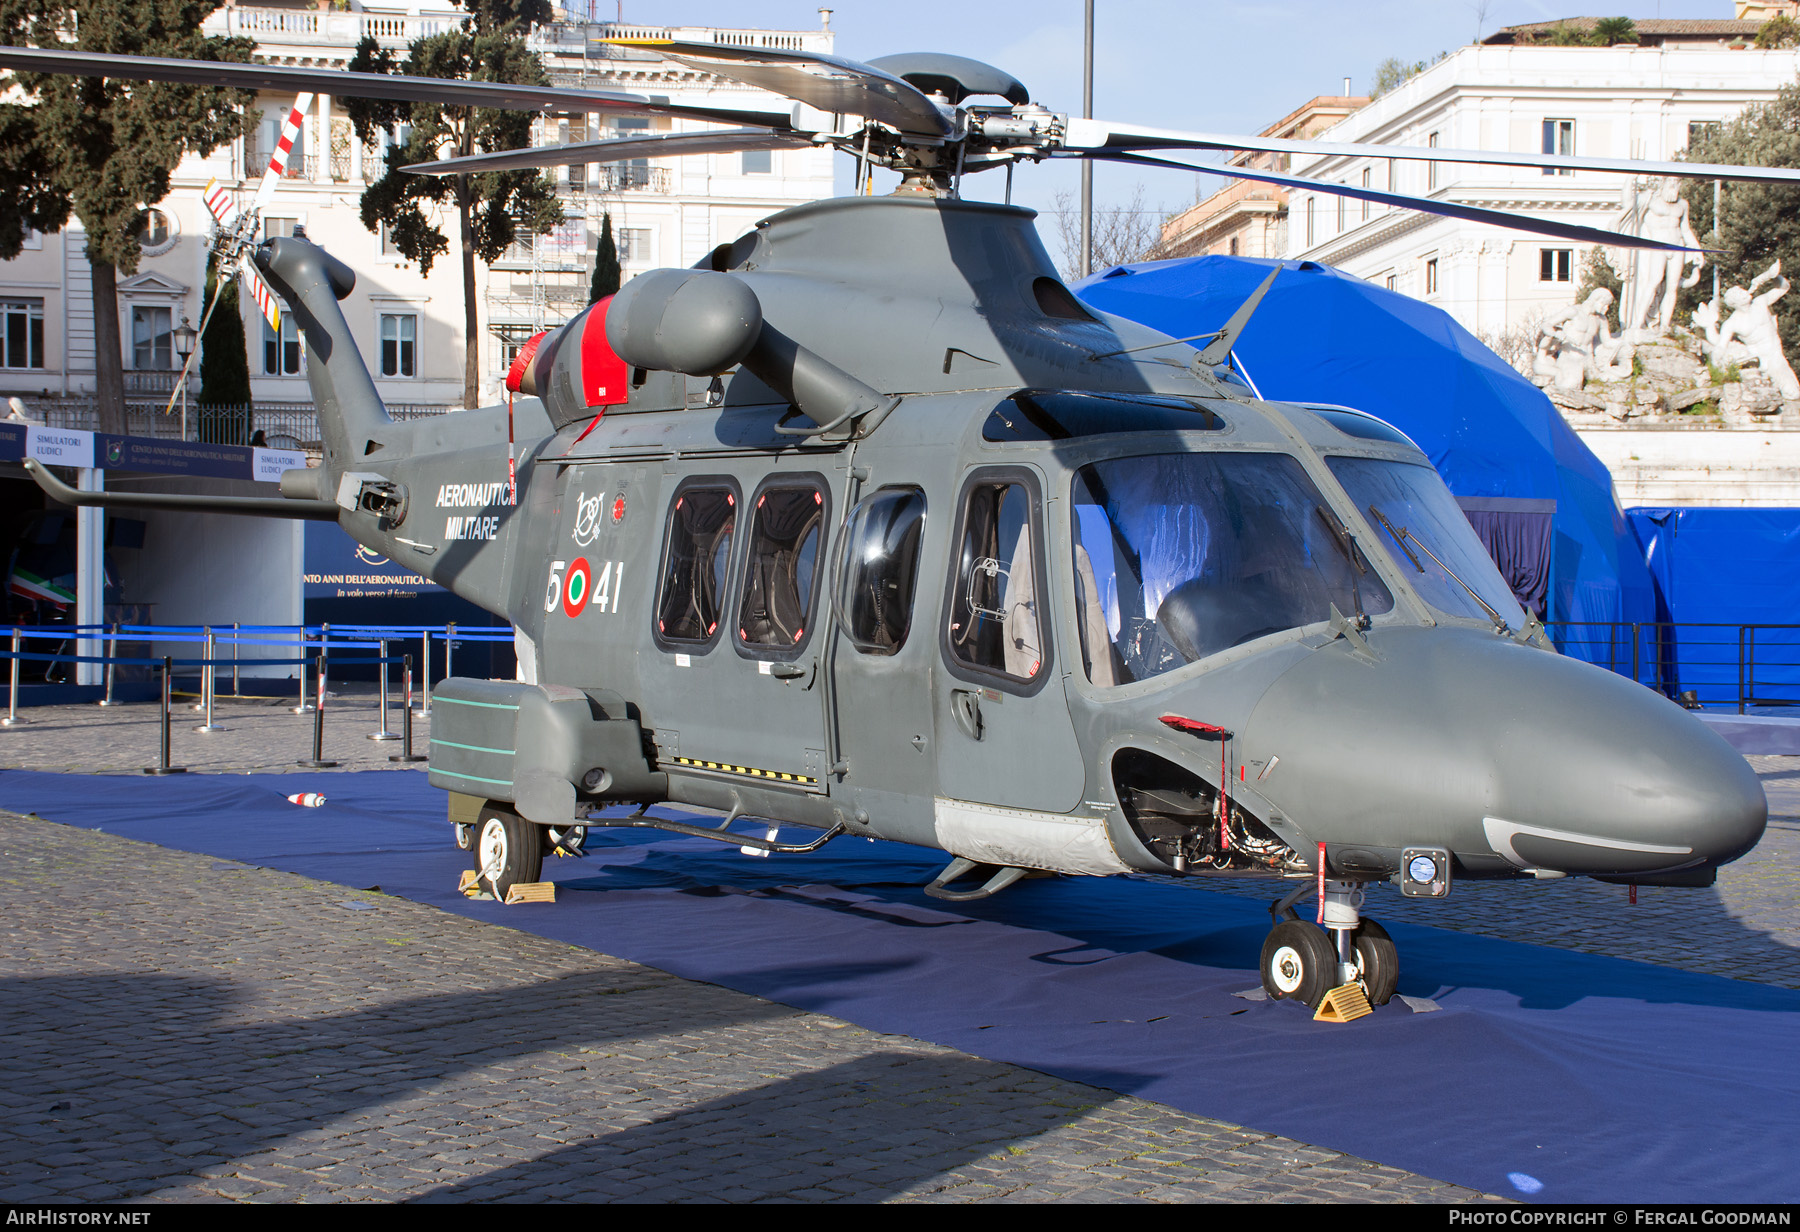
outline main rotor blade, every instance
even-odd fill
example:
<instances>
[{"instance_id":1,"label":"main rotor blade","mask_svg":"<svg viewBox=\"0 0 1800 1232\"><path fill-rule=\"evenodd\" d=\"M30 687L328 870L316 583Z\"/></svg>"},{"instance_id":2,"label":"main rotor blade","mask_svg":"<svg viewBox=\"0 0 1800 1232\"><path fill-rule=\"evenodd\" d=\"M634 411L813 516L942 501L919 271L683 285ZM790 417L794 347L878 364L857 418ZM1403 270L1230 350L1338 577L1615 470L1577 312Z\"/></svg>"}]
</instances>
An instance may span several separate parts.
<instances>
[{"instance_id":1,"label":"main rotor blade","mask_svg":"<svg viewBox=\"0 0 1800 1232\"><path fill-rule=\"evenodd\" d=\"M1153 166L1239 178L1319 192L1560 238L1615 247L1677 252L1705 251L1591 227L1553 221L1506 211L1341 184L1232 165L1203 165L1128 153L1095 153L1059 157L1083 157L1137 165Z\"/></svg>"},{"instance_id":2,"label":"main rotor blade","mask_svg":"<svg viewBox=\"0 0 1800 1232\"><path fill-rule=\"evenodd\" d=\"M618 161L626 159L668 157L753 150L810 147L814 144L805 137L757 128L741 128L715 131L613 139L533 147L412 164L400 168L404 173L440 176Z\"/></svg>"},{"instance_id":3,"label":"main rotor blade","mask_svg":"<svg viewBox=\"0 0 1800 1232\"><path fill-rule=\"evenodd\" d=\"M304 125L304 117L314 98L313 93L300 92L283 124L278 140L253 201L253 207L259 218L261 213L271 202L279 180L287 175L294 145Z\"/></svg>"},{"instance_id":4,"label":"main rotor blade","mask_svg":"<svg viewBox=\"0 0 1800 1232\"><path fill-rule=\"evenodd\" d=\"M1464 150L1199 133L1136 127L1070 117L1064 149L1099 152L1163 149L1207 149L1410 160L1545 168L1553 170L1587 170L1688 178L1800 183L1800 169L1683 162L1661 162L1600 157Z\"/></svg>"},{"instance_id":5,"label":"main rotor blade","mask_svg":"<svg viewBox=\"0 0 1800 1232\"><path fill-rule=\"evenodd\" d=\"M868 65L828 55L675 41L621 39L608 42L653 50L679 62L790 97L826 113L862 116L907 133L936 138L950 137L956 129L951 112L905 80Z\"/></svg>"},{"instance_id":6,"label":"main rotor blade","mask_svg":"<svg viewBox=\"0 0 1800 1232\"><path fill-rule=\"evenodd\" d=\"M790 113L756 112L653 102L645 96L623 93L422 77L399 74L351 73L332 69L106 54L72 50L0 46L0 68L26 72L198 84L253 90L276 90L537 112L601 112L623 115L677 116L733 124L786 128L792 123Z\"/></svg>"}]
</instances>

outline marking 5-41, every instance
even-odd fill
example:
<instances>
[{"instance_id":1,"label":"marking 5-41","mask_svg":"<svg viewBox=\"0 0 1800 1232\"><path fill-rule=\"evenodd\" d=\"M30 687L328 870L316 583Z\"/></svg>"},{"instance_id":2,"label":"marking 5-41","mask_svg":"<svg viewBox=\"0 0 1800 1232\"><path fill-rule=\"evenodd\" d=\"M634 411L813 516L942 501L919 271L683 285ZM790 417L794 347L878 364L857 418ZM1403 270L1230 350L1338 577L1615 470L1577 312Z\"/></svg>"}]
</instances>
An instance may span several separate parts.
<instances>
[{"instance_id":1,"label":"marking 5-41","mask_svg":"<svg viewBox=\"0 0 1800 1232\"><path fill-rule=\"evenodd\" d=\"M565 614L572 618L580 614L591 602L601 613L617 612L622 604L623 561L602 561L597 569L585 558L577 558L572 562L557 560L551 562L547 584L544 609L547 613L554 612L560 602Z\"/></svg>"}]
</instances>

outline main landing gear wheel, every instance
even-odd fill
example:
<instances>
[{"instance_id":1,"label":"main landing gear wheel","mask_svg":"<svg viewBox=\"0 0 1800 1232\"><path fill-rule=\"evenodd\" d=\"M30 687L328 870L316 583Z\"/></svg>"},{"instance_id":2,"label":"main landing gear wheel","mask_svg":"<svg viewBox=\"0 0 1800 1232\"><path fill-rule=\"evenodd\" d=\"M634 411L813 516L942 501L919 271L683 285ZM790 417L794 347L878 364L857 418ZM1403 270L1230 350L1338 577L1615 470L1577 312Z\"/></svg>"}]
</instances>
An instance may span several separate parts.
<instances>
[{"instance_id":1,"label":"main landing gear wheel","mask_svg":"<svg viewBox=\"0 0 1800 1232\"><path fill-rule=\"evenodd\" d=\"M1264 989L1273 999L1295 999L1315 1010L1336 982L1337 961L1333 945L1323 930L1305 921L1289 920L1278 923L1266 938L1261 951L1261 978Z\"/></svg>"},{"instance_id":2,"label":"main landing gear wheel","mask_svg":"<svg viewBox=\"0 0 1800 1232\"><path fill-rule=\"evenodd\" d=\"M541 879L544 850L543 828L490 805L483 808L478 816L473 852L474 868L483 886L498 899L504 899L508 890L516 883L531 883Z\"/></svg>"},{"instance_id":3,"label":"main landing gear wheel","mask_svg":"<svg viewBox=\"0 0 1800 1232\"><path fill-rule=\"evenodd\" d=\"M1354 946L1358 977L1370 1004L1375 1007L1386 1004L1395 993L1399 971L1397 948L1383 927L1375 921L1364 917L1355 934Z\"/></svg>"}]
</instances>

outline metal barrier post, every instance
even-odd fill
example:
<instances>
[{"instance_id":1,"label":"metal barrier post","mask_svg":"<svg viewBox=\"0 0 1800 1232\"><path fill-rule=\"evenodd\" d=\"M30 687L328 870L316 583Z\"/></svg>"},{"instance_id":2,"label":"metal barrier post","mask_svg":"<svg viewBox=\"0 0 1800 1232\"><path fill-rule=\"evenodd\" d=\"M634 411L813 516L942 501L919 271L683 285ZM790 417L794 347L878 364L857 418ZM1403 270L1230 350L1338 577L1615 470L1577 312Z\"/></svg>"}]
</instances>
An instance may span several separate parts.
<instances>
[{"instance_id":1,"label":"metal barrier post","mask_svg":"<svg viewBox=\"0 0 1800 1232\"><path fill-rule=\"evenodd\" d=\"M241 635L241 622L233 622L232 679L232 694L234 698L241 697L239 666Z\"/></svg>"},{"instance_id":2,"label":"metal barrier post","mask_svg":"<svg viewBox=\"0 0 1800 1232\"><path fill-rule=\"evenodd\" d=\"M1632 627L1632 678L1634 682L1641 683L1640 676L1640 653L1641 623L1633 622Z\"/></svg>"},{"instance_id":3,"label":"metal barrier post","mask_svg":"<svg viewBox=\"0 0 1800 1232\"><path fill-rule=\"evenodd\" d=\"M196 712L203 712L206 708L206 698L209 691L209 668L203 664L199 688L199 696L190 708ZM207 646L203 656L210 661L212 657L211 648L212 631L210 626L203 626L204 645Z\"/></svg>"},{"instance_id":4,"label":"metal barrier post","mask_svg":"<svg viewBox=\"0 0 1800 1232\"><path fill-rule=\"evenodd\" d=\"M203 668L202 687L204 718L203 724L196 727L195 731L201 733L212 733L226 730L214 722L214 700L216 689L216 677L214 664L216 643L212 627L205 628L205 656L207 661Z\"/></svg>"},{"instance_id":5,"label":"metal barrier post","mask_svg":"<svg viewBox=\"0 0 1800 1232\"><path fill-rule=\"evenodd\" d=\"M1737 713L1741 715L1746 712L1745 701L1745 640L1746 630L1745 626L1739 626L1738 679L1738 694Z\"/></svg>"},{"instance_id":6,"label":"metal barrier post","mask_svg":"<svg viewBox=\"0 0 1800 1232\"><path fill-rule=\"evenodd\" d=\"M102 707L109 707L120 704L113 697L116 664L112 661L116 656L119 623L115 622L107 639L107 660L104 677L105 692L103 697L97 704Z\"/></svg>"},{"instance_id":7,"label":"metal barrier post","mask_svg":"<svg viewBox=\"0 0 1800 1232\"><path fill-rule=\"evenodd\" d=\"M306 682L307 634L303 625L301 628L298 648L300 693L299 704L291 710L293 714L310 714L314 710L309 700Z\"/></svg>"},{"instance_id":8,"label":"metal barrier post","mask_svg":"<svg viewBox=\"0 0 1800 1232\"><path fill-rule=\"evenodd\" d=\"M369 734L367 738L376 741L391 741L400 737L388 729L389 701L389 681L388 642L386 638L378 639L379 655L378 671L379 683L379 702L380 720L377 732Z\"/></svg>"},{"instance_id":9,"label":"metal barrier post","mask_svg":"<svg viewBox=\"0 0 1800 1232\"><path fill-rule=\"evenodd\" d=\"M184 767L170 766L172 657L165 656L163 661L160 718L160 757L158 766L143 769L146 774L162 775L186 772Z\"/></svg>"},{"instance_id":10,"label":"metal barrier post","mask_svg":"<svg viewBox=\"0 0 1800 1232\"><path fill-rule=\"evenodd\" d=\"M446 661L446 670L445 677L448 678L453 675L452 666L452 658L454 646L454 637L456 626L454 622L448 622L446 626L445 639Z\"/></svg>"},{"instance_id":11,"label":"metal barrier post","mask_svg":"<svg viewBox=\"0 0 1800 1232\"><path fill-rule=\"evenodd\" d=\"M22 640L22 631L20 627L15 626L13 631L8 710L8 715L0 724L9 727L21 725L28 721L19 717L17 707L20 684L20 659Z\"/></svg>"},{"instance_id":12,"label":"metal barrier post","mask_svg":"<svg viewBox=\"0 0 1800 1232\"><path fill-rule=\"evenodd\" d=\"M316 663L317 692L317 704L314 713L312 749L312 759L300 760L297 764L318 768L328 768L338 766L338 761L324 760L322 745L328 674L328 653L322 649Z\"/></svg>"},{"instance_id":13,"label":"metal barrier post","mask_svg":"<svg viewBox=\"0 0 1800 1232\"><path fill-rule=\"evenodd\" d=\"M403 664L402 751L399 755L391 755L389 761L402 763L429 760L425 757L413 753L412 731L413 715L411 704L413 679L412 674L412 657L406 654L403 658Z\"/></svg>"},{"instance_id":14,"label":"metal barrier post","mask_svg":"<svg viewBox=\"0 0 1800 1232\"><path fill-rule=\"evenodd\" d=\"M430 680L431 658L430 630L426 629L421 632L423 650L422 657L422 672L421 707L419 713L423 716L429 716L431 711L431 684Z\"/></svg>"}]
</instances>

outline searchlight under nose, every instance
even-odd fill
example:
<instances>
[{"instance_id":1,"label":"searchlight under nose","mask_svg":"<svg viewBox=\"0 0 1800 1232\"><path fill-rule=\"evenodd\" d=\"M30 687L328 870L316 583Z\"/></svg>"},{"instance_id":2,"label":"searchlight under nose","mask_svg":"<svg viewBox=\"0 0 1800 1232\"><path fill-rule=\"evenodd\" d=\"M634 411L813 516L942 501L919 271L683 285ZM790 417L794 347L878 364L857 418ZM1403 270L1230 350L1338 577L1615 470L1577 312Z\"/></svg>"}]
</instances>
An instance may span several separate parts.
<instances>
[{"instance_id":1,"label":"searchlight under nose","mask_svg":"<svg viewBox=\"0 0 1800 1232\"><path fill-rule=\"evenodd\" d=\"M1354 654L1341 639L1308 657L1281 677L1258 704L1242 735L1247 756L1281 759L1263 787L1267 796L1314 838L1354 832L1360 846L1391 849L1423 844L1448 845L1470 874L1542 869L1582 875L1642 875L1716 866L1741 856L1759 841L1768 810L1760 784L1745 760L1704 724L1652 690L1613 673L1483 632L1457 628L1375 630L1368 637L1376 662Z\"/></svg>"}]
</instances>

